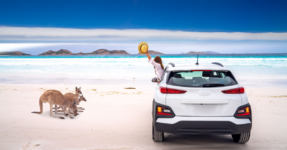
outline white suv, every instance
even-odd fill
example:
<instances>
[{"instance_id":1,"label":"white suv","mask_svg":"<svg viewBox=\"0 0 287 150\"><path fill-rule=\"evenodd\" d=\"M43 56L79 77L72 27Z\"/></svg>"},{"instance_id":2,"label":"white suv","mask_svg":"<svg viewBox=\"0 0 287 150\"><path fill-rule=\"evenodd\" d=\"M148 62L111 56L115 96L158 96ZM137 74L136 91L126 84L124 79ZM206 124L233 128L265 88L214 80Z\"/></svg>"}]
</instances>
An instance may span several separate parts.
<instances>
[{"instance_id":1,"label":"white suv","mask_svg":"<svg viewBox=\"0 0 287 150\"><path fill-rule=\"evenodd\" d=\"M165 69L162 79L156 88L153 104L152 112L153 120L153 141L160 142L164 140L164 132L179 134L231 134L234 141L238 143L245 143L249 140L252 124L251 107L243 87L239 85L229 69L228 69L219 63L215 63L202 65L175 65L171 62ZM155 77L152 82L157 82Z\"/></svg>"}]
</instances>

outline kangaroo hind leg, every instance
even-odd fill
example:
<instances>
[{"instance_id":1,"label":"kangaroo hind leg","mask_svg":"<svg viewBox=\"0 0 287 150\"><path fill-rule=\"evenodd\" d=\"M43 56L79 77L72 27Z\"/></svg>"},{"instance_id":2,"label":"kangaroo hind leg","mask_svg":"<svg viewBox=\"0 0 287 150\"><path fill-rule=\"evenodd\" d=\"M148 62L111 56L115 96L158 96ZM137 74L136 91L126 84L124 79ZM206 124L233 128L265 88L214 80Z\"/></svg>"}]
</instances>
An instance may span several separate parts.
<instances>
[{"instance_id":1,"label":"kangaroo hind leg","mask_svg":"<svg viewBox=\"0 0 287 150\"><path fill-rule=\"evenodd\" d=\"M53 94L48 98L49 105L50 103L50 116L55 118L64 119L64 117L57 116L53 114L53 107L56 96Z\"/></svg>"}]
</instances>

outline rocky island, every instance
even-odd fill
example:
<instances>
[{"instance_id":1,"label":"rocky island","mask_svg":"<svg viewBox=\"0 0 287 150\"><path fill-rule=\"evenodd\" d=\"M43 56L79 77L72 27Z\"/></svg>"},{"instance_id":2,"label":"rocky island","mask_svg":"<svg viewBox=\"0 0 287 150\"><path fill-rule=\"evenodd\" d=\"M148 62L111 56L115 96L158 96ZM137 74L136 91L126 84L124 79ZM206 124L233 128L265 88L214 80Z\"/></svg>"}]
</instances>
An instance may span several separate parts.
<instances>
[{"instance_id":1,"label":"rocky island","mask_svg":"<svg viewBox=\"0 0 287 150\"><path fill-rule=\"evenodd\" d=\"M72 52L68 50L64 49L60 49L59 51L54 51L50 50L41 54L38 55L72 55Z\"/></svg>"},{"instance_id":2,"label":"rocky island","mask_svg":"<svg viewBox=\"0 0 287 150\"><path fill-rule=\"evenodd\" d=\"M85 53L88 55L129 55L129 53L128 53L124 50L112 50L110 51L106 49L100 49L96 50L91 53Z\"/></svg>"},{"instance_id":3,"label":"rocky island","mask_svg":"<svg viewBox=\"0 0 287 150\"><path fill-rule=\"evenodd\" d=\"M0 55L9 55L22 56L30 56L32 55L28 54L18 51L13 51L11 52L0 52Z\"/></svg>"},{"instance_id":4,"label":"rocky island","mask_svg":"<svg viewBox=\"0 0 287 150\"><path fill-rule=\"evenodd\" d=\"M73 53L73 55L85 55L85 53L80 52L78 53Z\"/></svg>"}]
</instances>

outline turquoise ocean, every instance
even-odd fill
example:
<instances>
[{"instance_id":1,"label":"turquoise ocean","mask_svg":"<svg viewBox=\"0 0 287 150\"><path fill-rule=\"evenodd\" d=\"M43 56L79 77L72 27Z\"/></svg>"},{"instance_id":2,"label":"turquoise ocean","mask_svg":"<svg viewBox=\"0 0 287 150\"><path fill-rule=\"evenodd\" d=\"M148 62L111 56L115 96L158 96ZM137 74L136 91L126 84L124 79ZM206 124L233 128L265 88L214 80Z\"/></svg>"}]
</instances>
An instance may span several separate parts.
<instances>
[{"instance_id":1,"label":"turquoise ocean","mask_svg":"<svg viewBox=\"0 0 287 150\"><path fill-rule=\"evenodd\" d=\"M32 75L42 76L49 75L58 76L65 75L69 76L86 77L98 79L126 79L124 78L131 79L135 78L138 79L149 79L155 76L153 68L145 55L84 55L82 56L76 55L74 56L0 56L0 80L7 82L9 76L13 75L15 76L21 77L21 75ZM232 71L236 78L240 80L287 80L287 54L214 54L210 55L199 55L199 64L209 64L213 62L217 62L221 63ZM161 55L165 67L169 62L173 62L175 65L180 64L195 64L197 55ZM4 75L9 75L8 77Z\"/></svg>"}]
</instances>

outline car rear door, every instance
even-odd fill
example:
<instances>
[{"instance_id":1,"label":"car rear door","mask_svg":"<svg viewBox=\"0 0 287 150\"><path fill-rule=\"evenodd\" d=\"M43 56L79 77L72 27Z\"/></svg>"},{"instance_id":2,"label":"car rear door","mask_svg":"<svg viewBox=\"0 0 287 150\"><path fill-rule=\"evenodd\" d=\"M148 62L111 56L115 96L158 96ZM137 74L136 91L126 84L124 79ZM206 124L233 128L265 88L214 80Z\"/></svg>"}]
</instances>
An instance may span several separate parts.
<instances>
[{"instance_id":1,"label":"car rear door","mask_svg":"<svg viewBox=\"0 0 287 150\"><path fill-rule=\"evenodd\" d=\"M212 87L193 87L179 86L167 84L167 88L180 90L187 91L182 94L167 94L166 99L166 105L170 106L174 112L178 116L233 116L238 107L242 105L241 98L240 94L226 94L221 91L239 88L238 84L226 86Z\"/></svg>"}]
</instances>

